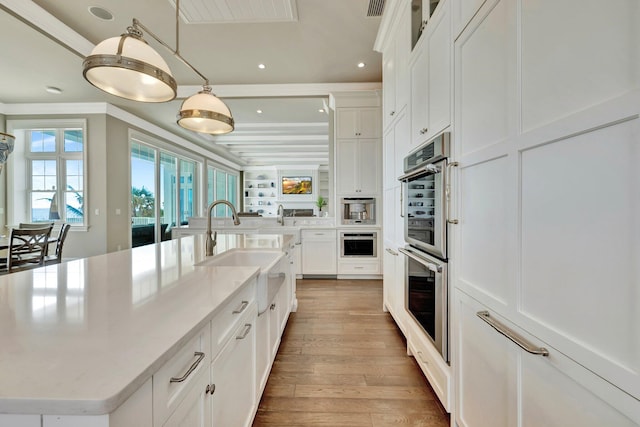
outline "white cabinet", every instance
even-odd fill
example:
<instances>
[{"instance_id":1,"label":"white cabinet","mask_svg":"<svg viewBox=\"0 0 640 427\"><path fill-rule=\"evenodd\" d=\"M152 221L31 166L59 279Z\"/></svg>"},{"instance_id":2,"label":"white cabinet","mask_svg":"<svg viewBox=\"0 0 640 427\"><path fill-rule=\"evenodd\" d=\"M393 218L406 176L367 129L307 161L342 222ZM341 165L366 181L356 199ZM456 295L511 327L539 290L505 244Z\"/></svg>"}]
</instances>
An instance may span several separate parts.
<instances>
[{"instance_id":1,"label":"white cabinet","mask_svg":"<svg viewBox=\"0 0 640 427\"><path fill-rule=\"evenodd\" d=\"M451 81L452 59L452 48L450 0L442 3L434 15L429 20L422 38L414 50L410 70L411 94L411 136L412 144L416 146L441 132L451 124L451 110L452 88Z\"/></svg>"},{"instance_id":2,"label":"white cabinet","mask_svg":"<svg viewBox=\"0 0 640 427\"><path fill-rule=\"evenodd\" d=\"M410 47L409 3L405 3L400 11L395 23L392 38L383 52L383 129L386 129L394 120L407 104L409 91L408 78L408 62Z\"/></svg>"},{"instance_id":3,"label":"white cabinet","mask_svg":"<svg viewBox=\"0 0 640 427\"><path fill-rule=\"evenodd\" d=\"M337 108L336 115L336 136L338 139L351 138L378 138L381 136L380 123L380 109L376 107L348 108Z\"/></svg>"},{"instance_id":4,"label":"white cabinet","mask_svg":"<svg viewBox=\"0 0 640 427\"><path fill-rule=\"evenodd\" d=\"M639 16L636 2L624 1L605 11L584 10L585 2L570 0L557 9L552 1L520 8L518 1L486 1L455 41L456 132L453 146L460 166L454 188L459 224L450 228L454 262L453 285L457 294L455 318L458 420L459 426L504 425L609 425L624 426L640 424L640 325L636 303L638 295L639 224L637 209L637 189L640 182L638 140L637 68L628 62L628 55L634 55L637 34L623 16ZM532 343L549 350L548 358L530 354L498 334L475 314L482 310ZM564 51L569 55L548 56L556 41L566 37L568 21L575 20ZM595 23L612 31L595 38L589 29ZM597 50L606 60L592 61L592 52ZM577 7L585 12L579 17L572 16ZM628 79L614 77L622 69ZM599 208L591 205L596 194ZM585 61L593 62L593 66L584 68Z\"/></svg>"},{"instance_id":5,"label":"white cabinet","mask_svg":"<svg viewBox=\"0 0 640 427\"><path fill-rule=\"evenodd\" d=\"M154 425L180 425L182 419L194 419L207 420L210 412L210 401L206 399L205 390L209 380L208 366L211 362L211 339L210 323L183 346L181 350L162 366L153 376L153 413Z\"/></svg>"},{"instance_id":6,"label":"white cabinet","mask_svg":"<svg viewBox=\"0 0 640 427\"><path fill-rule=\"evenodd\" d=\"M480 318L477 313L487 312L487 307L459 291L455 299L457 316L456 343L458 356L456 361L459 371L457 389L458 408L455 420L460 427L481 427L489 425L497 427L510 427L516 425L525 427L548 426L567 426L572 425L590 427L608 426L625 427L637 426L640 421L640 411L638 401L582 367L558 351L533 337L490 310L489 317L501 331L533 349L547 349L549 356L532 354L521 348Z\"/></svg>"},{"instance_id":7,"label":"white cabinet","mask_svg":"<svg viewBox=\"0 0 640 427\"><path fill-rule=\"evenodd\" d=\"M381 178L380 167L381 148L380 139L347 139L345 140L338 140L336 146L336 180L337 194L342 195L361 195L374 196L379 192Z\"/></svg>"},{"instance_id":8,"label":"white cabinet","mask_svg":"<svg viewBox=\"0 0 640 427\"><path fill-rule=\"evenodd\" d=\"M332 229L320 230L322 229L306 229L301 231L302 249L302 271L303 275L333 275L337 274L337 253L336 230Z\"/></svg>"},{"instance_id":9,"label":"white cabinet","mask_svg":"<svg viewBox=\"0 0 640 427\"><path fill-rule=\"evenodd\" d=\"M229 339L211 365L211 382L214 388L212 395L212 419L214 427L225 427L230 426L247 427L251 425L257 406L257 398L255 390L256 382L256 366L255 362L256 348L256 325L257 313L255 302L248 309Z\"/></svg>"},{"instance_id":10,"label":"white cabinet","mask_svg":"<svg viewBox=\"0 0 640 427\"><path fill-rule=\"evenodd\" d=\"M278 191L277 172L275 168L273 169L266 169L248 170L244 172L243 189L244 211L251 212L256 212L265 217L274 217L277 215L278 199Z\"/></svg>"}]
</instances>

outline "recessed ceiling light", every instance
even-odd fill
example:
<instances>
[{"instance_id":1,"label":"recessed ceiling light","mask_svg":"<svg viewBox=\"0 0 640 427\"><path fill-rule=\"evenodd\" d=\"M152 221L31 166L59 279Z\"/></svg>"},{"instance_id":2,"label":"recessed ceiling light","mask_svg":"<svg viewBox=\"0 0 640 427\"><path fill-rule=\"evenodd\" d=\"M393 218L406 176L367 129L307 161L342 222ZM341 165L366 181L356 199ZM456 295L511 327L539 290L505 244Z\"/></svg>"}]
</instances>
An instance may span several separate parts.
<instances>
[{"instance_id":1,"label":"recessed ceiling light","mask_svg":"<svg viewBox=\"0 0 640 427\"><path fill-rule=\"evenodd\" d=\"M112 13L106 9L103 8L98 6L92 6L88 8L89 13L93 15L95 17L101 20L106 21L112 21L114 18Z\"/></svg>"},{"instance_id":2,"label":"recessed ceiling light","mask_svg":"<svg viewBox=\"0 0 640 427\"><path fill-rule=\"evenodd\" d=\"M259 69L265 69L266 67L266 65L262 63L261 62L258 66Z\"/></svg>"},{"instance_id":3,"label":"recessed ceiling light","mask_svg":"<svg viewBox=\"0 0 640 427\"><path fill-rule=\"evenodd\" d=\"M323 109L319 109L318 112L323 113L326 111Z\"/></svg>"},{"instance_id":4,"label":"recessed ceiling light","mask_svg":"<svg viewBox=\"0 0 640 427\"><path fill-rule=\"evenodd\" d=\"M60 88L52 86L47 86L45 90L49 93L54 94L61 94L62 92L62 90Z\"/></svg>"},{"instance_id":5,"label":"recessed ceiling light","mask_svg":"<svg viewBox=\"0 0 640 427\"><path fill-rule=\"evenodd\" d=\"M259 114L262 114L264 112L260 109L259 108L256 112Z\"/></svg>"},{"instance_id":6,"label":"recessed ceiling light","mask_svg":"<svg viewBox=\"0 0 640 427\"><path fill-rule=\"evenodd\" d=\"M357 67L360 68L364 68L366 64L363 62L361 62L357 64Z\"/></svg>"}]
</instances>

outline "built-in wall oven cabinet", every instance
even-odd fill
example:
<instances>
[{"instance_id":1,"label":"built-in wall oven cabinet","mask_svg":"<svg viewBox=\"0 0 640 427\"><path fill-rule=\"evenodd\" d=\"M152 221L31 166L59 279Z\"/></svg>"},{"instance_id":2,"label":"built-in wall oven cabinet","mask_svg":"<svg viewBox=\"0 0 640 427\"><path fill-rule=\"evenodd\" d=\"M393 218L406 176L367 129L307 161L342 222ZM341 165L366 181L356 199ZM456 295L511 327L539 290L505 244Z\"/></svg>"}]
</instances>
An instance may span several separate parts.
<instances>
[{"instance_id":1,"label":"built-in wall oven cabinet","mask_svg":"<svg viewBox=\"0 0 640 427\"><path fill-rule=\"evenodd\" d=\"M443 260L447 260L447 226L449 181L448 177L450 165L447 160L449 155L450 139L450 134L445 132L411 152L404 160L404 166L405 174L398 178L403 182L403 211L405 219L405 240L411 245L421 249Z\"/></svg>"},{"instance_id":2,"label":"built-in wall oven cabinet","mask_svg":"<svg viewBox=\"0 0 640 427\"><path fill-rule=\"evenodd\" d=\"M445 361L449 362L448 341L448 301L447 278L447 264L420 251L410 247L399 249L405 256L406 309L426 333Z\"/></svg>"}]
</instances>

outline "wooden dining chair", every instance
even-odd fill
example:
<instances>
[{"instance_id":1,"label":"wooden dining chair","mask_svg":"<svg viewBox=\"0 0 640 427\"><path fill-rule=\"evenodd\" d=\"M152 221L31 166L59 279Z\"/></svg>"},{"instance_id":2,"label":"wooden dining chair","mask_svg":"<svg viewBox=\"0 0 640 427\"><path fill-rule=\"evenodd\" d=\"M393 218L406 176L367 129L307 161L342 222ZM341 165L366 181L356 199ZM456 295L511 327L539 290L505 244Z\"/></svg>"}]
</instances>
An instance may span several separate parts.
<instances>
[{"instance_id":1,"label":"wooden dining chair","mask_svg":"<svg viewBox=\"0 0 640 427\"><path fill-rule=\"evenodd\" d=\"M17 228L11 230L7 260L7 272L10 273L37 267L44 265L44 259L48 244L48 240L53 226L52 224L44 228L22 229Z\"/></svg>"},{"instance_id":2,"label":"wooden dining chair","mask_svg":"<svg viewBox=\"0 0 640 427\"><path fill-rule=\"evenodd\" d=\"M58 264L62 262L62 256L63 246L70 228L71 228L71 224L63 223L60 229L55 248L55 253L52 255L45 255L44 261L45 265Z\"/></svg>"}]
</instances>

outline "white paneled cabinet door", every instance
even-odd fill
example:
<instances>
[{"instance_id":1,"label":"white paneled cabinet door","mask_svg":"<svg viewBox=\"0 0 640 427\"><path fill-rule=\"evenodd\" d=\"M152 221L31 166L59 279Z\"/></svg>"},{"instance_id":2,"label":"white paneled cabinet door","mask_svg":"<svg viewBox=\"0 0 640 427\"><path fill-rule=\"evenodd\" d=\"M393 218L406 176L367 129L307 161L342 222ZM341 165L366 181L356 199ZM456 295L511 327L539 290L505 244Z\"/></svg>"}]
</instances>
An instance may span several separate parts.
<instances>
[{"instance_id":1,"label":"white paneled cabinet door","mask_svg":"<svg viewBox=\"0 0 640 427\"><path fill-rule=\"evenodd\" d=\"M178 405L176 409L163 425L163 427L180 427L184 426L195 427L210 427L212 424L212 419L211 406L212 402L210 392L209 375L208 370L205 369L202 375L200 375L197 381L192 387L190 391L186 393L184 400Z\"/></svg>"},{"instance_id":2,"label":"white paneled cabinet door","mask_svg":"<svg viewBox=\"0 0 640 427\"><path fill-rule=\"evenodd\" d=\"M409 71L410 77L411 117L411 145L416 146L426 139L425 135L428 131L427 73L428 68L427 64L428 58L426 50L422 48L424 41L423 39L414 49L413 56Z\"/></svg>"},{"instance_id":3,"label":"white paneled cabinet door","mask_svg":"<svg viewBox=\"0 0 640 427\"><path fill-rule=\"evenodd\" d=\"M360 139L359 144L358 153L356 165L358 170L359 192L369 195L373 195L377 194L380 187L381 175L380 157L381 153L380 143L380 139Z\"/></svg>"},{"instance_id":4,"label":"white paneled cabinet door","mask_svg":"<svg viewBox=\"0 0 640 427\"><path fill-rule=\"evenodd\" d=\"M455 116L454 151L459 163L456 194L459 224L451 228L454 267L452 276L457 295L468 295L456 303L457 368L458 421L463 426L489 425L471 399L477 384L488 385L480 368L489 370L489 361L476 362L480 338L509 362L501 373L516 383L517 401L503 413L485 403L498 419L490 425L547 426L640 425L640 315L638 293L640 246L640 165L639 73L636 48L639 38L631 23L640 20L638 1L618 0L601 12L595 0L519 2L512 0L486 0L455 42ZM487 334L493 329L475 317L474 309L486 310L528 339L550 349L550 357L532 356L507 342L508 349ZM557 40L564 40L563 54L555 53ZM515 386L509 385L495 391L498 401L501 394ZM593 26L611 30L594 34ZM593 51L601 53L592 65ZM566 22L576 22L568 32Z\"/></svg>"},{"instance_id":5,"label":"white paneled cabinet door","mask_svg":"<svg viewBox=\"0 0 640 427\"><path fill-rule=\"evenodd\" d=\"M364 107L362 108L338 108L336 112L336 135L338 139L347 138L378 138L381 136L380 125L380 109L375 107Z\"/></svg>"},{"instance_id":6,"label":"white paneled cabinet door","mask_svg":"<svg viewBox=\"0 0 640 427\"><path fill-rule=\"evenodd\" d=\"M458 316L456 329L459 371L457 393L458 408L455 420L460 427L514 427L562 427L567 426L598 427L605 426L630 427L639 425L637 401L575 363L555 349L539 341L462 292L456 292L455 303ZM532 353L518 346L515 340L526 346L532 351L548 350L548 356ZM482 320L478 313L489 313L490 322L496 322L494 327ZM603 394L612 399L613 405L603 400Z\"/></svg>"},{"instance_id":7,"label":"white paneled cabinet door","mask_svg":"<svg viewBox=\"0 0 640 427\"><path fill-rule=\"evenodd\" d=\"M451 70L452 57L451 17L450 10L452 1L440 2L438 10L428 22L428 32L426 42L426 47L428 54L427 72L428 130L426 134L429 138L441 132L451 124Z\"/></svg>"},{"instance_id":8,"label":"white paneled cabinet door","mask_svg":"<svg viewBox=\"0 0 640 427\"><path fill-rule=\"evenodd\" d=\"M212 396L212 414L214 427L224 427L231 426L246 427L250 426L255 412L257 403L255 389L256 383L255 378L255 340L256 312L254 308L242 321L218 356L211 365L211 381L215 386Z\"/></svg>"},{"instance_id":9,"label":"white paneled cabinet door","mask_svg":"<svg viewBox=\"0 0 640 427\"><path fill-rule=\"evenodd\" d=\"M358 171L356 167L359 162L358 157L358 140L354 139L350 139L348 140L341 140L337 141L336 157L337 181L336 185L338 194L344 194L356 192L359 182L358 175Z\"/></svg>"}]
</instances>

